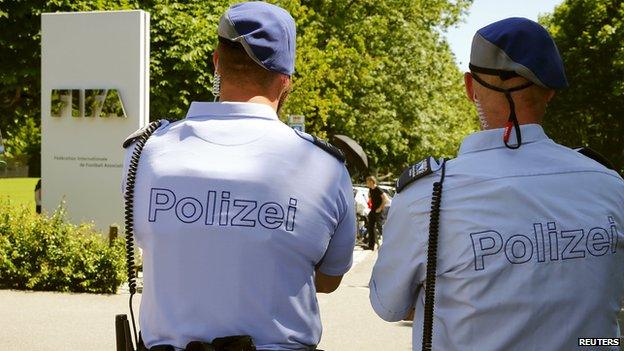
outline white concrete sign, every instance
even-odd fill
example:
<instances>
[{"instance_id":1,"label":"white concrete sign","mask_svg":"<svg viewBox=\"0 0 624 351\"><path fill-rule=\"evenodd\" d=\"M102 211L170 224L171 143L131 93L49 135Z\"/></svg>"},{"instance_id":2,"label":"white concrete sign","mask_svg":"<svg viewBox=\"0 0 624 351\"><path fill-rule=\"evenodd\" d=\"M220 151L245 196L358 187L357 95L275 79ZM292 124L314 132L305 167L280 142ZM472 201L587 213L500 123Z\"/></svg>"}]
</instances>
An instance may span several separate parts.
<instances>
[{"instance_id":1,"label":"white concrete sign","mask_svg":"<svg viewBox=\"0 0 624 351\"><path fill-rule=\"evenodd\" d=\"M75 223L94 221L97 228L104 230L111 224L123 225L123 202L120 185L124 152L121 145L125 137L148 122L149 110L149 14L143 11L52 13L42 15L41 70L42 176L42 191L43 209L52 213L64 199L69 219Z\"/></svg>"}]
</instances>

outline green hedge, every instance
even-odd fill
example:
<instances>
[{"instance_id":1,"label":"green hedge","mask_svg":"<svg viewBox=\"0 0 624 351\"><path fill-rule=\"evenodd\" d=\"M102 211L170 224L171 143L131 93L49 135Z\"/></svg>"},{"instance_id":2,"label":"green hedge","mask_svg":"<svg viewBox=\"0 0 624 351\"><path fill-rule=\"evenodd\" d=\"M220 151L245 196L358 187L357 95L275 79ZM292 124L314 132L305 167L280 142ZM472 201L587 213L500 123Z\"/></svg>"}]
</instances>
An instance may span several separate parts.
<instances>
[{"instance_id":1,"label":"green hedge","mask_svg":"<svg viewBox=\"0 0 624 351\"><path fill-rule=\"evenodd\" d=\"M122 282L126 279L125 266L124 244L122 239L117 239L109 246L108 239L93 229L91 225L84 224L79 226L67 223L63 205L50 217L39 215L27 207L13 205L9 202L0 203L0 288L72 292L115 293Z\"/></svg>"}]
</instances>

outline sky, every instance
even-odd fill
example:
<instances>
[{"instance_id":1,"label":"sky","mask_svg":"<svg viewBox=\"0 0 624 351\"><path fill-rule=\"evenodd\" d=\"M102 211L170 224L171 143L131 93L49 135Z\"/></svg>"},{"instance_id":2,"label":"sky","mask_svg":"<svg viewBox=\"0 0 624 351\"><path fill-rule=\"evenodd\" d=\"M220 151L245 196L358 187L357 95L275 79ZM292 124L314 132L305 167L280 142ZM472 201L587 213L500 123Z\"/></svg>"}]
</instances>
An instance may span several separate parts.
<instances>
[{"instance_id":1,"label":"sky","mask_svg":"<svg viewBox=\"0 0 624 351\"><path fill-rule=\"evenodd\" d=\"M467 71L468 67L472 37L477 30L493 22L509 17L525 17L535 21L538 20L539 15L552 12L556 6L563 2L563 0L474 0L469 12L464 21L459 23L456 27L450 27L447 33L447 38L452 51L455 55L457 64L462 72Z\"/></svg>"}]
</instances>

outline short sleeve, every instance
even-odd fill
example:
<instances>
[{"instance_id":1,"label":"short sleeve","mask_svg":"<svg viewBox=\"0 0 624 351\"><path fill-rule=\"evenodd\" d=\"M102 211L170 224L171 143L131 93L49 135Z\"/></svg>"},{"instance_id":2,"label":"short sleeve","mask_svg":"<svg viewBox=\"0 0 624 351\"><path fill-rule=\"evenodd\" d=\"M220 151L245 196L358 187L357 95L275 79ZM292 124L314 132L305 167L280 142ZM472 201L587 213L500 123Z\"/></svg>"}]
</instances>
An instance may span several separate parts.
<instances>
[{"instance_id":1,"label":"short sleeve","mask_svg":"<svg viewBox=\"0 0 624 351\"><path fill-rule=\"evenodd\" d=\"M420 283L424 278L426 267L426 223L429 217L421 211L425 208L417 209L416 205L410 203L408 194L402 193L394 197L388 218L383 230L384 240L379 252L378 258L373 269L370 285L370 301L375 312L383 319L387 321L398 321L403 319L413 307L420 287Z\"/></svg>"},{"instance_id":2,"label":"short sleeve","mask_svg":"<svg viewBox=\"0 0 624 351\"><path fill-rule=\"evenodd\" d=\"M324 257L319 268L322 273L333 276L340 276L344 274L351 268L353 257L353 251L355 243L356 225L354 200L352 184L347 169L343 167L336 201L337 203L339 216L337 225L333 235L330 241Z\"/></svg>"}]
</instances>

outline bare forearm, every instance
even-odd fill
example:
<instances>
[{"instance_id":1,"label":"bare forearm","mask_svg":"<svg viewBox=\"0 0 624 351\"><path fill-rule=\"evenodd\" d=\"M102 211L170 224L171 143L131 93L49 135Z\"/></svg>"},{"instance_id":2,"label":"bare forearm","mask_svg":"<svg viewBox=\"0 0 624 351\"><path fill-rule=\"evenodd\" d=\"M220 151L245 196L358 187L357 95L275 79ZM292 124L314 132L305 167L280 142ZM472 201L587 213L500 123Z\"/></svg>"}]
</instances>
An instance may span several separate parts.
<instances>
[{"instance_id":1,"label":"bare forearm","mask_svg":"<svg viewBox=\"0 0 624 351\"><path fill-rule=\"evenodd\" d=\"M415 308L411 308L410 311L403 320L406 321L413 321L414 319L415 312Z\"/></svg>"},{"instance_id":2,"label":"bare forearm","mask_svg":"<svg viewBox=\"0 0 624 351\"><path fill-rule=\"evenodd\" d=\"M315 274L315 285L317 293L330 293L336 290L340 284L341 280L342 280L342 276L333 276L327 275L319 271L319 269L316 269Z\"/></svg>"}]
</instances>

